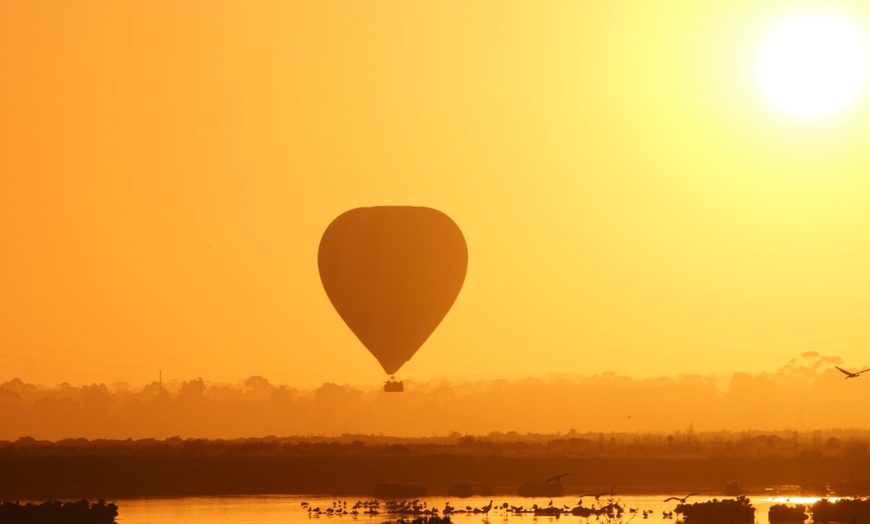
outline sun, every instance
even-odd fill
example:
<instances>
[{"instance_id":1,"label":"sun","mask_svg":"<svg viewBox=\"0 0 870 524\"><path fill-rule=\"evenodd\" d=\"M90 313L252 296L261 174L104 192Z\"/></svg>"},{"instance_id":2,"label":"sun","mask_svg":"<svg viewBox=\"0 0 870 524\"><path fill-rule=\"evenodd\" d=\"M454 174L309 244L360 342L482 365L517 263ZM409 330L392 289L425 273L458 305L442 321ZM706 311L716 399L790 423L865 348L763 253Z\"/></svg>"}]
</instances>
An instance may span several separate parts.
<instances>
[{"instance_id":1,"label":"sun","mask_svg":"<svg viewBox=\"0 0 870 524\"><path fill-rule=\"evenodd\" d=\"M832 114L846 107L861 95L867 82L869 53L867 41L860 27L847 17L832 13L807 13L784 21L770 32L762 44L757 63L757 74L763 92L777 107L790 114L801 117L817 117Z\"/></svg>"}]
</instances>

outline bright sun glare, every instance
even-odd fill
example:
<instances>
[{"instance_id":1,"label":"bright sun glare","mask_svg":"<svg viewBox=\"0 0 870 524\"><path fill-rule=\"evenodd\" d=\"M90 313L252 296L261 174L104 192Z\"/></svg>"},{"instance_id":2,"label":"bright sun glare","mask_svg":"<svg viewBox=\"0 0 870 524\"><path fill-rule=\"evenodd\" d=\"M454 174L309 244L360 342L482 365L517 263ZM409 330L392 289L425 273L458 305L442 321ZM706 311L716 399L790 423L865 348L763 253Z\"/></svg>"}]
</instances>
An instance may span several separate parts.
<instances>
[{"instance_id":1,"label":"bright sun glare","mask_svg":"<svg viewBox=\"0 0 870 524\"><path fill-rule=\"evenodd\" d=\"M868 45L862 30L848 18L830 13L813 13L799 16L786 20L771 31L762 45L757 65L757 73L764 93L778 107L791 114L803 117L812 117L828 115L844 108L860 95L866 84L868 69Z\"/></svg>"}]
</instances>

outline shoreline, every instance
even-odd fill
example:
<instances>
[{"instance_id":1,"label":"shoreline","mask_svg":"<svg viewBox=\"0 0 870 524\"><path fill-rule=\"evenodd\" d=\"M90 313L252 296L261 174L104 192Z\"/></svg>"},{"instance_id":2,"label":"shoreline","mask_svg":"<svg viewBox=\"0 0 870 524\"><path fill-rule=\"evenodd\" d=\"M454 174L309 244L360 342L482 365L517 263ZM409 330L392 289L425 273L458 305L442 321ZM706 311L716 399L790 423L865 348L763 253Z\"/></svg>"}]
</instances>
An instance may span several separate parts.
<instances>
[{"instance_id":1,"label":"shoreline","mask_svg":"<svg viewBox=\"0 0 870 524\"><path fill-rule=\"evenodd\" d=\"M577 458L567 457L521 458L420 455L408 457L312 457L302 458L236 457L128 457L83 455L59 457L0 458L0 499L107 498L143 498L167 496L282 494L289 495L373 496L378 485L396 484L422 487L421 496L444 496L452 486L466 482L478 493L518 497L518 488L534 479L545 479L555 471L579 471L578 477L562 484L561 494L572 495L607 492L614 486L620 495L663 494L699 491L724 496L724 489L729 482L739 479L742 490L748 494L775 494L769 488L780 486L801 486L806 474L805 464L798 460L696 460ZM833 463L824 468L831 472L829 484L842 479L834 474L847 465Z\"/></svg>"},{"instance_id":2,"label":"shoreline","mask_svg":"<svg viewBox=\"0 0 870 524\"><path fill-rule=\"evenodd\" d=\"M411 487L422 496L439 496L454 493L491 494L501 496L550 496L607 493L615 486L617 493L630 495L702 492L719 495L796 493L850 496L870 494L870 455L859 441L838 446L805 444L762 436L730 442L697 434L689 441L649 441L635 435L612 435L609 439L549 438L503 441L466 436L453 440L404 440L375 436L347 436L335 438L270 437L232 441L192 439L68 441L56 443L26 439L0 444L0 499L91 499L270 494L374 497L378 486L402 485Z\"/></svg>"}]
</instances>

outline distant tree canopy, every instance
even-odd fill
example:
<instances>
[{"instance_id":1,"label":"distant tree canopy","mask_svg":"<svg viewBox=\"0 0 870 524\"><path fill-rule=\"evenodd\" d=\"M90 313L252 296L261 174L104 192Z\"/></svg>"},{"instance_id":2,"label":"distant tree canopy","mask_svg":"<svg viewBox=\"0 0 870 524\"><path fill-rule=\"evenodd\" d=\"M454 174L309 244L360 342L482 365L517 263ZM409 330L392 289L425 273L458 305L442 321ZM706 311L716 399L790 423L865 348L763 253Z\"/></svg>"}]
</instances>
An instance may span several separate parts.
<instances>
[{"instance_id":1,"label":"distant tree canopy","mask_svg":"<svg viewBox=\"0 0 870 524\"><path fill-rule=\"evenodd\" d=\"M807 353L802 364L794 360L774 374L739 374L718 378L696 376L637 380L612 374L591 377L454 382L415 383L405 378L405 392L386 397L379 382L366 388L328 382L313 390L272 383L263 376L251 376L235 384L212 383L200 377L185 381L155 382L136 389L123 384L41 387L13 379L0 384L0 439L13 440L21 436L55 440L71 437L133 439L178 437L231 438L265 435L299 435L383 434L406 437L455 434L468 436L460 444L481 451L491 443L474 437L495 432L505 436L534 434L559 435L547 443L553 453L601 453L622 443L610 440L611 433L659 436L665 434L671 447L690 450L694 432L741 431L754 428L755 450L787 447L793 440L788 431L828 430L817 448L863 458L869 445L835 428L870 428L870 412L854 410L854 398L870 376L844 381L843 375L831 366L840 360ZM733 436L724 433L718 444L724 453L735 446Z\"/></svg>"}]
</instances>

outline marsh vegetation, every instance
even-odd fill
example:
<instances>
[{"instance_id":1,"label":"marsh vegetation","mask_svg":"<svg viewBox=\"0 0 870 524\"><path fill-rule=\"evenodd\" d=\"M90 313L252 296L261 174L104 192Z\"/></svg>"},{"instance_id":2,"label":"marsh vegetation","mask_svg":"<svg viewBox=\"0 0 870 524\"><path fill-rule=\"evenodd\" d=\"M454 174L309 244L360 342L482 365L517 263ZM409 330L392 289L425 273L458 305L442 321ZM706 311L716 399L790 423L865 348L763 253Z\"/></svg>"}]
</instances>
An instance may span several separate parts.
<instances>
[{"instance_id":1,"label":"marsh vegetation","mask_svg":"<svg viewBox=\"0 0 870 524\"><path fill-rule=\"evenodd\" d=\"M461 489L465 495L525 495L523 486L541 487L568 495L607 492L615 485L618 493L688 493L699 491L729 495L737 488L749 494L764 493L767 488L783 486L798 494L801 485L821 487L833 494L868 495L870 460L866 452L869 434L858 432L707 433L679 432L668 434L572 433L565 435L507 434L495 433L478 437L466 435L407 439L379 436L347 435L332 438L295 436L223 440L171 438L167 439L111 440L66 439L54 442L26 438L0 443L0 497L9 499L72 498L99 498L272 493L373 494L376 486L416 486L417 493L435 496ZM573 473L555 482L546 480L565 471Z\"/></svg>"}]
</instances>

